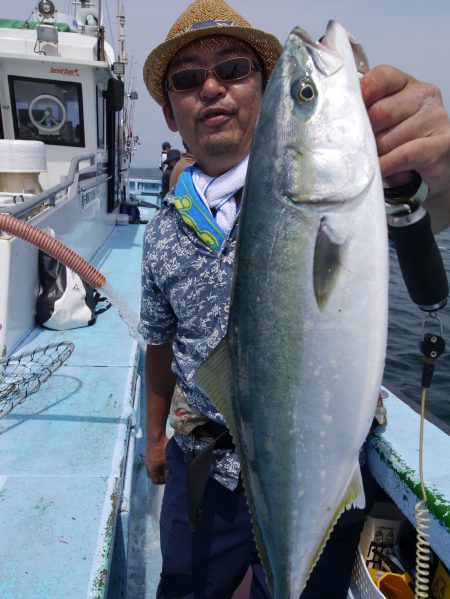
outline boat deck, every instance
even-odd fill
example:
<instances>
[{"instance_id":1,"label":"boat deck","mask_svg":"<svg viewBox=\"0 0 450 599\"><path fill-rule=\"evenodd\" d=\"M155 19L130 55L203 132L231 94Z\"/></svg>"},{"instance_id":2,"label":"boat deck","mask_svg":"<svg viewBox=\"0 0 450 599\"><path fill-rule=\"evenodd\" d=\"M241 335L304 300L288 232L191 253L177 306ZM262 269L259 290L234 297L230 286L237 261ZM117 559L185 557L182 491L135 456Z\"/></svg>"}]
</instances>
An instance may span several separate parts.
<instances>
[{"instance_id":1,"label":"boat deck","mask_svg":"<svg viewBox=\"0 0 450 599\"><path fill-rule=\"evenodd\" d=\"M125 477L127 450L135 417L131 406L140 394L139 374L140 350L113 307L98 317L96 324L91 327L67 331L51 331L38 326L21 346L19 352L63 340L75 343L74 352L65 364L44 383L39 390L0 421L0 593L1 599L82 598L105 596L113 549L113 544ZM139 309L141 248L144 225L117 226L97 255L95 264L135 311Z\"/></svg>"}]
</instances>

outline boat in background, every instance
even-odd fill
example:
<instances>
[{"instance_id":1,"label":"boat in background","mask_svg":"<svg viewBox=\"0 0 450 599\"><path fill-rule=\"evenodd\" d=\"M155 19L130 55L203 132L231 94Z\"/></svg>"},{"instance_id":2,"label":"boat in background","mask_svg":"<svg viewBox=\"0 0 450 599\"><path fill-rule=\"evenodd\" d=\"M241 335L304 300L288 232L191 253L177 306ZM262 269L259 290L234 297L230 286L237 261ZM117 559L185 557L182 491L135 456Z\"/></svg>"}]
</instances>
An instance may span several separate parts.
<instances>
[{"instance_id":1,"label":"boat in background","mask_svg":"<svg viewBox=\"0 0 450 599\"><path fill-rule=\"evenodd\" d=\"M127 183L127 194L128 196L132 195L136 197L141 197L145 199L150 199L157 200L160 198L161 190L161 179L151 179L140 177L129 176Z\"/></svg>"},{"instance_id":2,"label":"boat in background","mask_svg":"<svg viewBox=\"0 0 450 599\"><path fill-rule=\"evenodd\" d=\"M0 465L0 595L3 599L34 598L92 598L121 596L125 558L118 559L119 529L126 532L127 508L135 462L139 415L141 350L114 309L103 313L92 326L67 330L54 330L35 324L36 302L39 293L38 248L7 230L4 223L0 238L0 415ZM18 222L49 232L84 259L99 266L108 281L134 313L138 312L140 255L144 227L129 224L121 209L128 201L126 188L129 166L137 139L132 133L133 105L137 93L125 90L124 9L119 10L119 52L117 57L104 36L101 8L89 2L74 2L74 15L60 14L52 2L41 0L32 20L0 19L0 215L3 223ZM50 371L40 378L32 370L33 357L60 343L75 348L69 360L43 384ZM30 374L35 392L8 409L8 402L18 386L25 385ZM9 365L26 355L21 374L12 384Z\"/></svg>"},{"instance_id":3,"label":"boat in background","mask_svg":"<svg viewBox=\"0 0 450 599\"><path fill-rule=\"evenodd\" d=\"M43 1L36 10L36 20L26 22L0 18L0 60L2 84L0 88L0 210L27 221L42 229L52 228L58 238L89 261L115 227L120 203L126 201L126 179L135 141L132 132L132 111L130 107L137 92L126 93L124 87L125 57L122 46L117 60L111 46L105 41L100 10L90 3L82 2L72 16L58 13L52 2ZM38 286L36 248L21 241L3 234L0 241L0 356L7 356L34 324L34 307Z\"/></svg>"}]
</instances>

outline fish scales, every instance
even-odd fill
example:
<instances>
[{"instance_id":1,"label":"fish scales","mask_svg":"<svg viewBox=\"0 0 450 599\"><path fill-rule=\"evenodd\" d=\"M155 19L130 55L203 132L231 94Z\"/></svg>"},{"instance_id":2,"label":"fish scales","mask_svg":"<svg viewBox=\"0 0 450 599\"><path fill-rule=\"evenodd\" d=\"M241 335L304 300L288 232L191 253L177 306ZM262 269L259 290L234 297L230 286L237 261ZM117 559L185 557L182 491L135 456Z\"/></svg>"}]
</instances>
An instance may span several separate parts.
<instances>
[{"instance_id":1,"label":"fish scales","mask_svg":"<svg viewBox=\"0 0 450 599\"><path fill-rule=\"evenodd\" d=\"M362 100L352 52L345 29L330 21L323 44L315 43L301 28L292 30L266 89L253 142L243 200L227 335L196 374L196 379L224 415L236 445L259 552L274 599L298 598L339 515L348 505L364 506L357 456L372 422L382 377L386 346L388 278L388 250L382 184L374 138Z\"/></svg>"}]
</instances>

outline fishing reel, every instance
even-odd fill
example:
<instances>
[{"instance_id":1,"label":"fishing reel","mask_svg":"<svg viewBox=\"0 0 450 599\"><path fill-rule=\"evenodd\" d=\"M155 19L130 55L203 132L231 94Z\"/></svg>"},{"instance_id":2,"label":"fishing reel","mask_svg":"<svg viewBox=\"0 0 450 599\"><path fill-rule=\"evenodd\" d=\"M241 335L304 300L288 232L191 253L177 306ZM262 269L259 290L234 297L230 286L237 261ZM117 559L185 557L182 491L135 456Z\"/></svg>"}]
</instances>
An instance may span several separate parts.
<instances>
[{"instance_id":1,"label":"fishing reel","mask_svg":"<svg viewBox=\"0 0 450 599\"><path fill-rule=\"evenodd\" d=\"M384 189L385 203L389 236L395 245L401 271L411 299L416 303L421 310L430 313L435 312L446 306L449 292L449 286L441 254L432 233L430 217L427 211L422 205L428 194L428 188L418 173L413 170L413 178L411 182L400 187Z\"/></svg>"},{"instance_id":2,"label":"fishing reel","mask_svg":"<svg viewBox=\"0 0 450 599\"><path fill-rule=\"evenodd\" d=\"M419 342L419 348L424 357L422 376L422 388L428 388L431 384L435 363L445 349L441 322L437 316L437 311L443 308L447 303L449 288L447 277L441 254L432 231L429 213L422 205L428 195L428 188L418 173L413 170L413 178L410 183L401 187L384 189L389 237L394 242L400 267L409 295L419 308L427 313L422 326L422 336ZM425 325L429 323L437 323L441 333L425 333Z\"/></svg>"}]
</instances>

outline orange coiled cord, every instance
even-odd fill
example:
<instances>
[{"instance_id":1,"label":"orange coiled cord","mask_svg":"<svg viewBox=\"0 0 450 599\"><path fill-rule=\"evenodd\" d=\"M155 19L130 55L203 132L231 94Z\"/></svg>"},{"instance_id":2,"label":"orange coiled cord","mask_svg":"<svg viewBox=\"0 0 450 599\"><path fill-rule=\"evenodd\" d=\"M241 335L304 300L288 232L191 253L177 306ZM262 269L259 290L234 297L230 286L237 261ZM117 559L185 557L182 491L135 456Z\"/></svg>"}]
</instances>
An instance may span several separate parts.
<instances>
[{"instance_id":1,"label":"orange coiled cord","mask_svg":"<svg viewBox=\"0 0 450 599\"><path fill-rule=\"evenodd\" d=\"M77 274L94 289L100 289L106 282L106 278L85 259L62 243L43 231L32 225L11 216L5 213L0 213L0 229L6 232L16 236L36 246L49 255L63 263Z\"/></svg>"}]
</instances>

